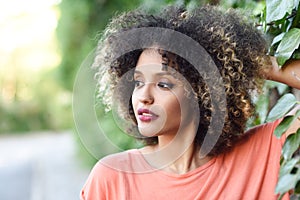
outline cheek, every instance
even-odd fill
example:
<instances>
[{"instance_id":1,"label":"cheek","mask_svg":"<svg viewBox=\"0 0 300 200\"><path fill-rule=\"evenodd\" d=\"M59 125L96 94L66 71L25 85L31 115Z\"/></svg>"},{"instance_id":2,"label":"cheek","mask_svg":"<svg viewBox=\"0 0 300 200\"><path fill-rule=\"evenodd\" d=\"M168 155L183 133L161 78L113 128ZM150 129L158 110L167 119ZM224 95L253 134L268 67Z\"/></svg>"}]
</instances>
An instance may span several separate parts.
<instances>
[{"instance_id":1,"label":"cheek","mask_svg":"<svg viewBox=\"0 0 300 200\"><path fill-rule=\"evenodd\" d=\"M137 108L137 104L138 102L136 96L133 94L132 93L131 101L134 112L135 112Z\"/></svg>"},{"instance_id":2,"label":"cheek","mask_svg":"<svg viewBox=\"0 0 300 200\"><path fill-rule=\"evenodd\" d=\"M190 101L186 98L187 97L183 95L185 94L179 94L181 95L177 95L177 99L173 101L173 102L172 106L177 115L182 116L180 117L184 118L191 114L192 110L190 109L191 105L190 107Z\"/></svg>"},{"instance_id":3,"label":"cheek","mask_svg":"<svg viewBox=\"0 0 300 200\"><path fill-rule=\"evenodd\" d=\"M166 100L166 101L162 104L166 106L164 107L165 111L168 115L168 117L173 117L180 116L181 114L181 106L182 106L176 97L174 97L174 98Z\"/></svg>"},{"instance_id":4,"label":"cheek","mask_svg":"<svg viewBox=\"0 0 300 200\"><path fill-rule=\"evenodd\" d=\"M134 91L133 90L131 97L131 101L132 105L137 105L138 101L139 103L138 98L138 93Z\"/></svg>"}]
</instances>

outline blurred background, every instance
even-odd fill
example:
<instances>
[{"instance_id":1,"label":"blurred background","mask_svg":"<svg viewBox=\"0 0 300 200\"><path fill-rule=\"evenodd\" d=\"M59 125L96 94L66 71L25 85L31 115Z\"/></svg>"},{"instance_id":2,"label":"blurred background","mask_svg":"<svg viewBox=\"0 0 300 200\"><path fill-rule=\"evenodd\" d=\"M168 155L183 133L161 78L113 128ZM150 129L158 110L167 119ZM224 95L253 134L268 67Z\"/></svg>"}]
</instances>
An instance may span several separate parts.
<instances>
[{"instance_id":1,"label":"blurred background","mask_svg":"<svg viewBox=\"0 0 300 200\"><path fill-rule=\"evenodd\" d=\"M7 200L40 200L78 199L80 190L84 183L92 166L97 160L85 148L79 138L74 124L72 110L72 95L75 78L81 64L97 43L97 38L109 20L114 14L140 6L149 8L154 10L171 2L188 4L190 6L207 3L218 4L226 8L238 8L258 16L265 5L264 1L244 0L209 0L205 1L189 0L102 0L12 0L8 1L0 0L0 200ZM134 148L137 144L130 138L116 134L122 131L114 127L114 121L109 117L102 120L113 134L112 136L123 149ZM108 152L105 146L98 145L99 151ZM286 90L286 86L278 86L282 91ZM260 103L262 107L269 104ZM103 117L100 112L99 118ZM265 102L269 99L265 97Z\"/></svg>"}]
</instances>

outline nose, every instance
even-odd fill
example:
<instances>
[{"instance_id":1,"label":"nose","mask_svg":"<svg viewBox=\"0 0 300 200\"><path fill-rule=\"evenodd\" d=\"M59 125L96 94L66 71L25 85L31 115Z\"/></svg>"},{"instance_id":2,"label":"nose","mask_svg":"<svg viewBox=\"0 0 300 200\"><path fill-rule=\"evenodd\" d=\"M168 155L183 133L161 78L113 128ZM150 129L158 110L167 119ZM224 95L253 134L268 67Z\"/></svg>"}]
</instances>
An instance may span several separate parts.
<instances>
[{"instance_id":1,"label":"nose","mask_svg":"<svg viewBox=\"0 0 300 200\"><path fill-rule=\"evenodd\" d=\"M144 104L153 104L154 102L154 97L152 89L153 85L154 84L148 83L147 84L146 83L142 89L140 89L140 90L138 98L139 101Z\"/></svg>"}]
</instances>

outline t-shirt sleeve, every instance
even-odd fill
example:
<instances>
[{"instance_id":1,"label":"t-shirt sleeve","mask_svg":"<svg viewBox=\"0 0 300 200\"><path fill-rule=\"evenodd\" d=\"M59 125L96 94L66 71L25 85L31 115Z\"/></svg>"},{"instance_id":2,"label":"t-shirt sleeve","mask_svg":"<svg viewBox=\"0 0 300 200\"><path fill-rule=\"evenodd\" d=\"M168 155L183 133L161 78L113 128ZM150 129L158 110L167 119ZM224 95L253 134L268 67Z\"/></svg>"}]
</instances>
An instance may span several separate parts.
<instances>
[{"instance_id":1,"label":"t-shirt sleeve","mask_svg":"<svg viewBox=\"0 0 300 200\"><path fill-rule=\"evenodd\" d=\"M260 125L248 130L249 138L235 147L232 151L224 155L220 155L216 163L218 164L218 173L222 174L222 178L226 183L222 189L223 191L228 190L224 193L230 193L232 187L236 191L236 195L242 197L248 197L245 199L277 199L275 192L275 188L277 183L280 166L280 161L282 146L285 140L285 136L279 139L274 135L274 131L280 122L282 120L276 120L276 121Z\"/></svg>"},{"instance_id":2,"label":"t-shirt sleeve","mask_svg":"<svg viewBox=\"0 0 300 200\"><path fill-rule=\"evenodd\" d=\"M80 195L80 199L83 200L98 200L109 199L109 186L108 182L113 180L115 176L115 171L110 168L109 167L104 165L103 165L100 160L93 168L86 182L81 191Z\"/></svg>"},{"instance_id":3,"label":"t-shirt sleeve","mask_svg":"<svg viewBox=\"0 0 300 200\"><path fill-rule=\"evenodd\" d=\"M263 147L268 146L272 147L273 145L278 146L275 148L279 148L280 151L286 139L286 135L284 134L283 133L282 137L278 138L274 135L274 132L276 128L280 123L282 120L283 119L278 119L278 120L271 122L263 124L253 128L249 131L254 135L251 140L256 143L256 145Z\"/></svg>"},{"instance_id":4,"label":"t-shirt sleeve","mask_svg":"<svg viewBox=\"0 0 300 200\"><path fill-rule=\"evenodd\" d=\"M80 196L81 200L100 200L125 199L131 199L126 196L127 194L127 190L128 180L127 176L129 172L133 172L140 168L139 162L133 161L139 154L136 154L136 150L130 150L132 151L127 151L110 155L105 157L98 161L96 165L93 168L86 182L81 191ZM136 164L132 165L133 162ZM136 166L136 168L132 167Z\"/></svg>"}]
</instances>

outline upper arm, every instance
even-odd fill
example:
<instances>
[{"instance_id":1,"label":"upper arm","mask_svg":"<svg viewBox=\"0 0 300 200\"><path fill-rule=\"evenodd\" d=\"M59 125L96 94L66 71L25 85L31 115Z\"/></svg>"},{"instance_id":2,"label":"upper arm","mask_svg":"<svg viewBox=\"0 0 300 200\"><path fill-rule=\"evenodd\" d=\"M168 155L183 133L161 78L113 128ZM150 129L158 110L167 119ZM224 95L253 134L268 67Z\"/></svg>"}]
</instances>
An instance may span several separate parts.
<instances>
[{"instance_id":1,"label":"upper arm","mask_svg":"<svg viewBox=\"0 0 300 200\"><path fill-rule=\"evenodd\" d=\"M300 89L300 60L290 60L280 68L277 63L275 57L270 57L272 64L271 68L267 73L266 75L267 79L283 83L288 85L294 88L299 89Z\"/></svg>"},{"instance_id":2,"label":"upper arm","mask_svg":"<svg viewBox=\"0 0 300 200\"><path fill-rule=\"evenodd\" d=\"M300 89L300 60L290 60L286 63L280 68L278 65L275 57L270 57L272 64L271 69L265 74L267 79L283 83L288 85L293 88ZM286 136L296 132L300 127L300 119L296 119L285 133ZM300 106L296 106L291 112L286 115L292 115L296 113L296 111L300 109Z\"/></svg>"},{"instance_id":3,"label":"upper arm","mask_svg":"<svg viewBox=\"0 0 300 200\"><path fill-rule=\"evenodd\" d=\"M80 195L80 199L83 200L98 200L107 199L107 184L110 178L113 179L114 175L114 173L110 169L98 162L93 168L86 182L81 191Z\"/></svg>"}]
</instances>

